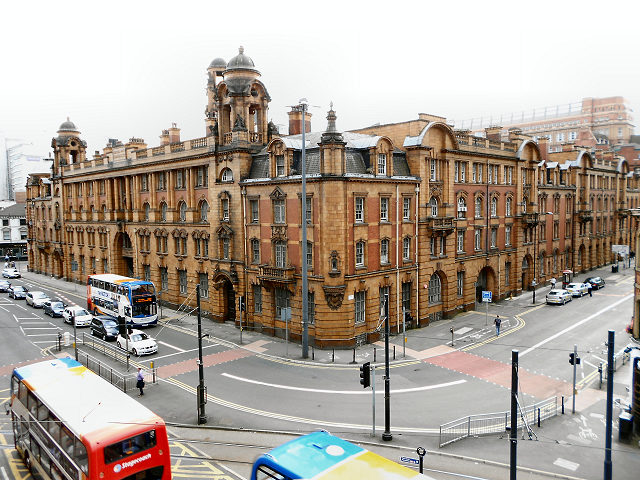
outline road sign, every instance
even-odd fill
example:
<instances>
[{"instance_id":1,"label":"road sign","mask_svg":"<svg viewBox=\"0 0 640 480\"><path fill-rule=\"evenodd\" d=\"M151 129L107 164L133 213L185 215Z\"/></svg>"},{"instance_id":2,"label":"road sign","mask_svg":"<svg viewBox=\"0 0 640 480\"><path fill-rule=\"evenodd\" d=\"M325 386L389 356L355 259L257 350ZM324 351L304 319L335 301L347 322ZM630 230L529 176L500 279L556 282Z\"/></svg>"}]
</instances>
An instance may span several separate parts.
<instances>
[{"instance_id":1,"label":"road sign","mask_svg":"<svg viewBox=\"0 0 640 480\"><path fill-rule=\"evenodd\" d=\"M482 301L485 302L492 302L492 292L490 291L482 291Z\"/></svg>"},{"instance_id":2,"label":"road sign","mask_svg":"<svg viewBox=\"0 0 640 480\"><path fill-rule=\"evenodd\" d=\"M414 458L410 457L401 456L400 459L401 462L408 463L412 464L417 465L419 464L419 460Z\"/></svg>"}]
</instances>

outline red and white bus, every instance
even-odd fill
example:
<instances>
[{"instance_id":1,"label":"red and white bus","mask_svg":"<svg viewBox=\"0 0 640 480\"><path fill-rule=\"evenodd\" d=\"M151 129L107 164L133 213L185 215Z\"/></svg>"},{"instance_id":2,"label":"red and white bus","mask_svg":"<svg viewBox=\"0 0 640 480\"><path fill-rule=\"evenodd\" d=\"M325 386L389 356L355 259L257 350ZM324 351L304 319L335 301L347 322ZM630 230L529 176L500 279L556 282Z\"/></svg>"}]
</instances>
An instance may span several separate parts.
<instances>
[{"instance_id":1,"label":"red and white bus","mask_svg":"<svg viewBox=\"0 0 640 480\"><path fill-rule=\"evenodd\" d=\"M14 369L11 381L11 411L15 446L34 477L49 480L114 480L118 479L137 480L162 480L171 478L170 452L164 421L148 409L73 359L63 358L38 363Z\"/></svg>"}]
</instances>

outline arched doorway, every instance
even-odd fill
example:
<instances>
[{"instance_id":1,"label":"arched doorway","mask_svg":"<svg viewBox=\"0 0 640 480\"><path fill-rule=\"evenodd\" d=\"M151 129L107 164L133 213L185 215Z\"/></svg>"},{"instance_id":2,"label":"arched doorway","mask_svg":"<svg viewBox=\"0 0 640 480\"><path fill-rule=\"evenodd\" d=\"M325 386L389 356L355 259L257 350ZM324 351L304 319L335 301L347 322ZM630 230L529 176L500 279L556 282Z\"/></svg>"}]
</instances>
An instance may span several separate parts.
<instances>
[{"instance_id":1,"label":"arched doorway","mask_svg":"<svg viewBox=\"0 0 640 480\"><path fill-rule=\"evenodd\" d=\"M496 288L495 275L493 268L489 266L485 266L479 273L476 282L476 301L481 303L482 299L482 291L489 291L493 292L494 296L497 294Z\"/></svg>"},{"instance_id":2,"label":"arched doorway","mask_svg":"<svg viewBox=\"0 0 640 480\"><path fill-rule=\"evenodd\" d=\"M533 280L533 271L532 267L533 263L532 255L528 254L523 257L522 265L521 286L522 290L526 290L529 289Z\"/></svg>"},{"instance_id":3,"label":"arched doorway","mask_svg":"<svg viewBox=\"0 0 640 480\"><path fill-rule=\"evenodd\" d=\"M63 265L63 261L62 257L58 251L54 251L53 258L53 275L57 277L62 277L64 274Z\"/></svg>"},{"instance_id":4,"label":"arched doorway","mask_svg":"<svg viewBox=\"0 0 640 480\"><path fill-rule=\"evenodd\" d=\"M113 270L115 274L132 277L135 275L134 268L134 253L130 237L126 232L124 232L115 234L114 243Z\"/></svg>"},{"instance_id":5,"label":"arched doorway","mask_svg":"<svg viewBox=\"0 0 640 480\"><path fill-rule=\"evenodd\" d=\"M216 299L216 303L213 307L216 317L225 322L230 321L236 322L236 293L233 284L227 275L220 273L214 279L214 284L217 292Z\"/></svg>"}]
</instances>

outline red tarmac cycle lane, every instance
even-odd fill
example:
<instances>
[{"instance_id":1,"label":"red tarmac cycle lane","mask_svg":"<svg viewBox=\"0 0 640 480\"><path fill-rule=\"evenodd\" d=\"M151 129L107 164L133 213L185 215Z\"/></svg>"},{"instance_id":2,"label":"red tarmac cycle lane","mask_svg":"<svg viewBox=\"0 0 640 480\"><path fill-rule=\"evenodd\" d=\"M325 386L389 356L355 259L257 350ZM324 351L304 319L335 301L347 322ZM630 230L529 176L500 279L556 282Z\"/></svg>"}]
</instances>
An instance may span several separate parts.
<instances>
[{"instance_id":1,"label":"red tarmac cycle lane","mask_svg":"<svg viewBox=\"0 0 640 480\"><path fill-rule=\"evenodd\" d=\"M425 359L424 362L491 382L506 388L511 388L511 364L506 364L501 362L465 352L457 351ZM556 395L569 394L572 386L565 382L553 379L543 375L530 373L519 367L519 381L521 393L528 394L540 399L544 399Z\"/></svg>"},{"instance_id":2,"label":"red tarmac cycle lane","mask_svg":"<svg viewBox=\"0 0 640 480\"><path fill-rule=\"evenodd\" d=\"M207 367L224 363L246 357L255 355L254 353L243 349L235 349L203 356L203 366ZM198 370L197 359L193 358L161 367L158 367L158 374L160 378L167 378Z\"/></svg>"}]
</instances>

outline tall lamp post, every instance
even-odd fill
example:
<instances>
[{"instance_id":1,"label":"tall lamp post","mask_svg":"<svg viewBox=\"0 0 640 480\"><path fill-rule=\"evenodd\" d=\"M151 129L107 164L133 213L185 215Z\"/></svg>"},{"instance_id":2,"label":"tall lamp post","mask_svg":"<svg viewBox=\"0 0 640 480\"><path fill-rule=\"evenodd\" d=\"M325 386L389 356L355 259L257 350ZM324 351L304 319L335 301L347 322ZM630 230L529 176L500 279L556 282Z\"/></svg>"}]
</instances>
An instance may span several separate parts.
<instances>
[{"instance_id":1,"label":"tall lamp post","mask_svg":"<svg viewBox=\"0 0 640 480\"><path fill-rule=\"evenodd\" d=\"M205 412L206 396L206 388L204 384L203 362L202 347L202 334L201 319L200 296L200 284L196 284L197 311L197 322L198 344L198 365L199 383L197 389L198 413L198 424L205 424L207 421L207 417Z\"/></svg>"},{"instance_id":2,"label":"tall lamp post","mask_svg":"<svg viewBox=\"0 0 640 480\"><path fill-rule=\"evenodd\" d=\"M306 111L308 103L306 98L301 98L299 107L302 113L301 121L302 139L301 171L302 197L302 257L301 261L302 275L302 358L308 358L308 284L307 245L306 190L306 141L305 137L306 131Z\"/></svg>"},{"instance_id":3,"label":"tall lamp post","mask_svg":"<svg viewBox=\"0 0 640 480\"><path fill-rule=\"evenodd\" d=\"M538 241L538 234L539 216L538 212L534 212L534 223L533 221L534 229L534 247L533 270L533 279L531 283L533 290L532 303L535 304L536 302L536 288L537 284L536 275L537 253Z\"/></svg>"},{"instance_id":4,"label":"tall lamp post","mask_svg":"<svg viewBox=\"0 0 640 480\"><path fill-rule=\"evenodd\" d=\"M385 429L382 435L382 439L385 441L390 441L393 437L390 431L390 387L389 344L389 336L390 332L389 321L389 294L386 292L384 302L385 328L385 375L384 379L385 393Z\"/></svg>"}]
</instances>

